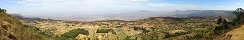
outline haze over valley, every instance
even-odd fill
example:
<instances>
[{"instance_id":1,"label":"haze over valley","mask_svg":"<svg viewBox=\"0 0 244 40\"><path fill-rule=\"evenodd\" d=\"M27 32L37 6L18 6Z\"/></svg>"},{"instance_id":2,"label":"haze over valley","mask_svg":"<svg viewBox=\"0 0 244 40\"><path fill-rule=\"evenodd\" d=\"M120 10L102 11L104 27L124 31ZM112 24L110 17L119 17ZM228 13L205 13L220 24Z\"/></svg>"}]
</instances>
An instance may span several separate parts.
<instances>
[{"instance_id":1,"label":"haze over valley","mask_svg":"<svg viewBox=\"0 0 244 40\"><path fill-rule=\"evenodd\" d=\"M243 40L244 34L244 10L241 8L244 8L244 0L0 0L0 40Z\"/></svg>"}]
</instances>

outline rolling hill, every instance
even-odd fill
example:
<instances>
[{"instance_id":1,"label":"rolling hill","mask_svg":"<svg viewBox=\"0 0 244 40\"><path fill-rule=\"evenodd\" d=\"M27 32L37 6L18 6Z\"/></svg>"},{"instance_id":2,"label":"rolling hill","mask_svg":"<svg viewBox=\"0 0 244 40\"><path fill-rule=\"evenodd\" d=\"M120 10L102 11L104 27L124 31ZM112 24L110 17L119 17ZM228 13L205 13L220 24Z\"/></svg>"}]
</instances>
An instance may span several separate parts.
<instances>
[{"instance_id":1,"label":"rolling hill","mask_svg":"<svg viewBox=\"0 0 244 40\"><path fill-rule=\"evenodd\" d=\"M39 32L35 32L32 28L27 28L30 26L24 25L20 22L20 21L15 18L14 18L8 14L7 15L6 11L2 11L5 9L1 9L0 12L0 32L1 36L0 34L0 40L43 40L43 37L42 36L37 33Z\"/></svg>"}]
</instances>

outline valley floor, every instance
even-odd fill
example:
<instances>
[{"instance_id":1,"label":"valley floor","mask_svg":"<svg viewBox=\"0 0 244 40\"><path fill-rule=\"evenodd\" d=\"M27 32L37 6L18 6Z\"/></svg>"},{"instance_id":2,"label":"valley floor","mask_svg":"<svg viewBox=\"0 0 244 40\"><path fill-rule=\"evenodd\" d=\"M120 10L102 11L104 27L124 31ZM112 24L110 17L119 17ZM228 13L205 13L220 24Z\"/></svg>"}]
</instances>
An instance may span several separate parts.
<instances>
[{"instance_id":1,"label":"valley floor","mask_svg":"<svg viewBox=\"0 0 244 40\"><path fill-rule=\"evenodd\" d=\"M43 34L51 35L53 36L57 36L58 38L56 39L68 39L70 38L75 39L90 39L95 40L100 39L109 40L107 39L124 40L135 40L139 39L152 40L159 40L166 39L164 40L177 39L175 38L184 40L191 39L195 37L202 37L203 39L207 39L212 32L214 27L218 26L217 25L215 20L210 18L181 18L163 17L154 17L150 18L141 20L133 21L112 20L104 21L84 22L71 21L53 20L45 20L47 19L40 20L36 20L28 19L20 20L23 24L32 26L34 27L41 32L45 32ZM83 29L89 34L79 34L81 33L85 33L75 29ZM70 36L68 35L73 35L72 37L68 37ZM62 35L67 35L66 34L69 36L64 36ZM74 30L74 34L73 32Z\"/></svg>"}]
</instances>

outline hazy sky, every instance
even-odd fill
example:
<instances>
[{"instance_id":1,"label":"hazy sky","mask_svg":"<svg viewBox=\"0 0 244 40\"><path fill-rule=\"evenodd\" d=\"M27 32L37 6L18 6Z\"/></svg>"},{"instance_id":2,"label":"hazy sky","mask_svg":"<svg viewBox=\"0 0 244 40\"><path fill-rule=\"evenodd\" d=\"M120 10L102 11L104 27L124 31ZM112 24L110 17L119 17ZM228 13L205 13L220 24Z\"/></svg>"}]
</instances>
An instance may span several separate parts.
<instances>
[{"instance_id":1,"label":"hazy sky","mask_svg":"<svg viewBox=\"0 0 244 40\"><path fill-rule=\"evenodd\" d=\"M170 11L177 10L233 10L239 7L244 7L244 0L0 0L0 8L2 8L7 9L9 13L18 13L24 15L43 16L58 16L56 15L63 16L74 16L87 15L91 15L108 14L117 14L130 13L134 13L143 11L158 12Z\"/></svg>"}]
</instances>

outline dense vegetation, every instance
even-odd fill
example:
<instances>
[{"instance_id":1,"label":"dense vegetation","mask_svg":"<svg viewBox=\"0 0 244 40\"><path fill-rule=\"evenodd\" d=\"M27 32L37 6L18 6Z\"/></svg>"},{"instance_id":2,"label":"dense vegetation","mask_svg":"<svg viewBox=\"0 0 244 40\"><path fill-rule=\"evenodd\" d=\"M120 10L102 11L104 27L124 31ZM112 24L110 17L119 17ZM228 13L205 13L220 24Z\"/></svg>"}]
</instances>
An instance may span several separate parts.
<instances>
[{"instance_id":1,"label":"dense vegetation","mask_svg":"<svg viewBox=\"0 0 244 40\"><path fill-rule=\"evenodd\" d=\"M89 35L89 32L87 30L81 29L75 29L70 31L66 33L65 32L62 36L61 34L61 38L70 38L74 39L76 37L80 34L87 35Z\"/></svg>"}]
</instances>

